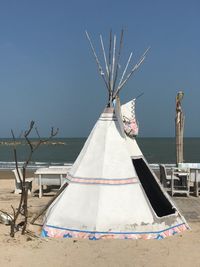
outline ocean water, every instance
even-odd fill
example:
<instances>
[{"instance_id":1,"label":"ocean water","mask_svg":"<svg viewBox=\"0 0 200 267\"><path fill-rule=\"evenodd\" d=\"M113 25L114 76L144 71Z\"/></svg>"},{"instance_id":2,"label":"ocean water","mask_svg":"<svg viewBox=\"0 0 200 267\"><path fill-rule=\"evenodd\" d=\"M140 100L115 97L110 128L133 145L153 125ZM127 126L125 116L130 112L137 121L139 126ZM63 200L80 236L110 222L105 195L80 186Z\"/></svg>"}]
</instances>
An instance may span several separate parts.
<instances>
[{"instance_id":1,"label":"ocean water","mask_svg":"<svg viewBox=\"0 0 200 267\"><path fill-rule=\"evenodd\" d=\"M78 155L86 140L85 138L58 138L53 140L51 144L44 144L39 147L35 152L30 163L29 168L37 168L42 166L55 165L61 165L67 163L73 163ZM144 155L149 163L153 164L157 163L174 164L175 162L175 138L137 138L137 141ZM14 160L13 145L12 139L0 139L0 169L9 169L14 168L15 164ZM184 138L184 162L200 162L200 138ZM26 159L29 152L28 146L23 142L19 139L17 142L17 149L18 161L21 165ZM38 141L35 138L34 142Z\"/></svg>"}]
</instances>

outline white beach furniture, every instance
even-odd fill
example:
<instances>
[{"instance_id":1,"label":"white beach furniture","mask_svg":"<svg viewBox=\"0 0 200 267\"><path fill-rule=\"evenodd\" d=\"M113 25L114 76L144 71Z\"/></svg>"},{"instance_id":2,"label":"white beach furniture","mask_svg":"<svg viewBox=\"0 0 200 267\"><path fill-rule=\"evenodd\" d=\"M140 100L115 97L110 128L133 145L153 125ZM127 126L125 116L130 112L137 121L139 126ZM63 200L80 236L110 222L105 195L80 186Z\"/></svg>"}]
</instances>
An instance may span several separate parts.
<instances>
[{"instance_id":1,"label":"white beach furniture","mask_svg":"<svg viewBox=\"0 0 200 267\"><path fill-rule=\"evenodd\" d=\"M14 172L15 180L15 188L14 193L16 194L20 194L22 192L22 188L20 180L21 177L21 180L23 180L22 170L19 168L18 167L18 171L17 173L17 169L12 170L13 174ZM28 193L30 194L32 190L32 183L34 179L33 177L29 178L26 178L26 185L28 189ZM19 171L19 176L18 174ZM19 177L20 174L20 178Z\"/></svg>"},{"instance_id":2,"label":"white beach furniture","mask_svg":"<svg viewBox=\"0 0 200 267\"><path fill-rule=\"evenodd\" d=\"M171 185L171 175L167 174L166 166L164 164L160 164L159 166L160 172L160 181L164 188L169 188Z\"/></svg>"},{"instance_id":3,"label":"white beach furniture","mask_svg":"<svg viewBox=\"0 0 200 267\"><path fill-rule=\"evenodd\" d=\"M190 172L188 168L184 169L184 170L174 167L171 172L171 196L173 196L175 194L186 194L188 197L190 193Z\"/></svg>"},{"instance_id":4,"label":"white beach furniture","mask_svg":"<svg viewBox=\"0 0 200 267\"><path fill-rule=\"evenodd\" d=\"M190 190L190 172L188 168L187 168L183 170L176 167L170 168L170 174L167 174L166 166L164 164L160 164L159 166L160 170L160 181L163 186L166 190L171 192L171 196L173 196L175 194L185 194L188 196L189 196Z\"/></svg>"},{"instance_id":5,"label":"white beach furniture","mask_svg":"<svg viewBox=\"0 0 200 267\"><path fill-rule=\"evenodd\" d=\"M35 173L36 179L38 183L39 187L39 198L41 198L43 194L43 186L45 185L49 186L52 185L61 187L63 184L67 182L68 183L70 182L68 178L67 180L67 174L71 168L71 165L66 165L62 166L53 166L46 168L41 168L37 169Z\"/></svg>"},{"instance_id":6,"label":"white beach furniture","mask_svg":"<svg viewBox=\"0 0 200 267\"><path fill-rule=\"evenodd\" d=\"M179 163L178 166L179 169L183 169L183 170L188 168L190 171L190 181L193 185L194 183L194 190L195 196L199 197L199 192L200 176L200 163Z\"/></svg>"}]
</instances>

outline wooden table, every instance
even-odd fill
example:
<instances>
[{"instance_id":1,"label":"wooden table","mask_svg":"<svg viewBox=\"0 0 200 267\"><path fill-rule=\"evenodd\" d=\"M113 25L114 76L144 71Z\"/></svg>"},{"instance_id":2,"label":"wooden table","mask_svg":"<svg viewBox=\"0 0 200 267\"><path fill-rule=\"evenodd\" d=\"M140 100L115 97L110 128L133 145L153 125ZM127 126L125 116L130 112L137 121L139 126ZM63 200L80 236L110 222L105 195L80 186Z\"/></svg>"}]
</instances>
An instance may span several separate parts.
<instances>
[{"instance_id":1,"label":"wooden table","mask_svg":"<svg viewBox=\"0 0 200 267\"><path fill-rule=\"evenodd\" d=\"M36 179L38 179L39 191L39 198L41 198L43 194L43 185L56 185L61 187L64 183L68 182L69 184L69 180L66 178L69 171L71 167L72 166L68 165L66 166L57 166L53 167L53 166L46 168L41 168L37 169L35 173Z\"/></svg>"}]
</instances>

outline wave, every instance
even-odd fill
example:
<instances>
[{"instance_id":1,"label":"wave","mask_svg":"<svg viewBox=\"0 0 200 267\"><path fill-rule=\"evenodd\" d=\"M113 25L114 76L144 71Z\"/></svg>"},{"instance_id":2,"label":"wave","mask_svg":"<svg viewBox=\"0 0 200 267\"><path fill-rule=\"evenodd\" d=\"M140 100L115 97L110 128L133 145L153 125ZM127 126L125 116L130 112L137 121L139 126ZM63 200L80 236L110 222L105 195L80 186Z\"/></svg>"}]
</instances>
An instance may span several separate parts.
<instances>
[{"instance_id":1,"label":"wave","mask_svg":"<svg viewBox=\"0 0 200 267\"><path fill-rule=\"evenodd\" d=\"M37 161L39 162L30 162L30 163L26 169L35 170L39 168L53 166L64 166L62 165L69 166L70 166L74 163L72 162L41 162ZM14 161L8 162L4 161L0 161L0 170L10 170L15 168L15 163ZM151 163L150 166L153 170L158 170L159 168L159 163ZM170 168L177 166L174 164L169 163L164 165L168 168ZM23 166L24 162L18 162L18 166L21 167Z\"/></svg>"},{"instance_id":2,"label":"wave","mask_svg":"<svg viewBox=\"0 0 200 267\"><path fill-rule=\"evenodd\" d=\"M56 162L57 163L53 162L30 162L30 163L27 167L27 169L34 170L38 169L39 168L53 166L70 165L72 165L72 163L68 162L64 162L60 163ZM0 170L11 170L15 168L16 164L14 161L9 162L1 161L0 162ZM18 162L18 164L19 168L23 167L24 162Z\"/></svg>"}]
</instances>

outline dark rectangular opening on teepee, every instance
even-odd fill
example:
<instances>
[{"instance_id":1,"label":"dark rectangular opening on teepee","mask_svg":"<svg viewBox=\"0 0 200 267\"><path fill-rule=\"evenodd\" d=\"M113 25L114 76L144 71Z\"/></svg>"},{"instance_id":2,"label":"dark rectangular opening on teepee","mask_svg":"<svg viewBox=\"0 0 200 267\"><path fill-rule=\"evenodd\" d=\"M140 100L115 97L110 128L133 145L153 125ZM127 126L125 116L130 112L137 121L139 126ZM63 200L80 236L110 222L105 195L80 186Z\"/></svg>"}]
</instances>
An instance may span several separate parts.
<instances>
[{"instance_id":1,"label":"dark rectangular opening on teepee","mask_svg":"<svg viewBox=\"0 0 200 267\"><path fill-rule=\"evenodd\" d=\"M139 179L148 198L155 212L159 217L166 216L172 214L176 213L175 212L171 203L170 202L163 193L155 178L145 161L141 158L137 159L132 159L132 161Z\"/></svg>"}]
</instances>

